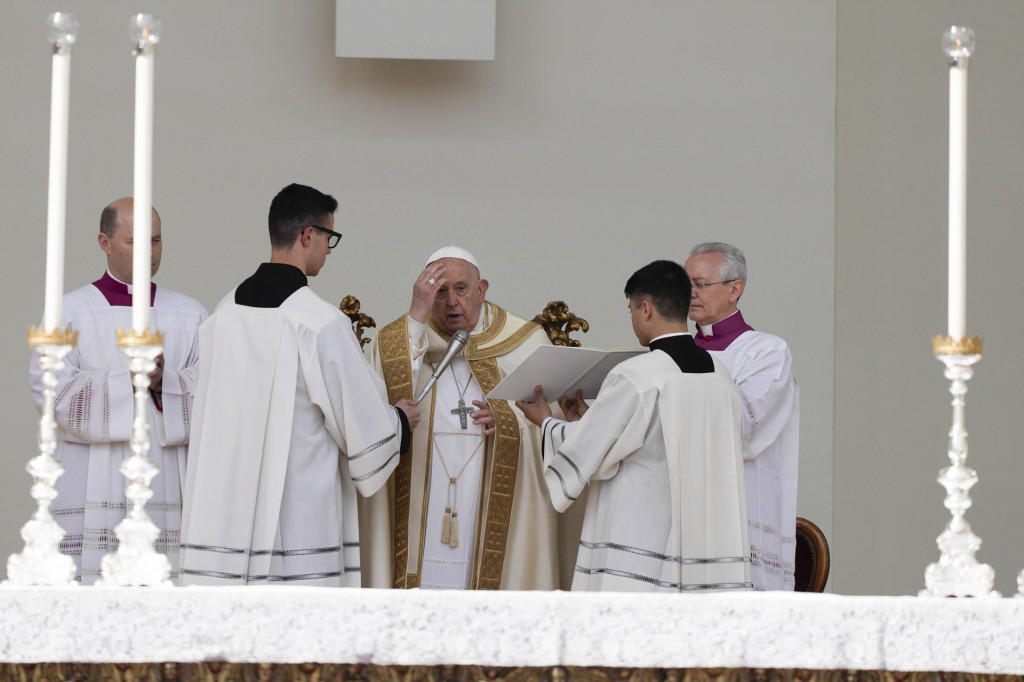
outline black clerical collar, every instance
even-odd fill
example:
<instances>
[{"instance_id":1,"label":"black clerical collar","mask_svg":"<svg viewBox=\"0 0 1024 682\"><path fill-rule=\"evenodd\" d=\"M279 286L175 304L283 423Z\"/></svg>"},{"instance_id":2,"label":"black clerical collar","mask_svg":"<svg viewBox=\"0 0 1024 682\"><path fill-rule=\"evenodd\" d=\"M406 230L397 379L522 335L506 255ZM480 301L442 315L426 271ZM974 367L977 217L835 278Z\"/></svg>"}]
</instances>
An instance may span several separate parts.
<instances>
[{"instance_id":1,"label":"black clerical collar","mask_svg":"<svg viewBox=\"0 0 1024 682\"><path fill-rule=\"evenodd\" d=\"M287 299L299 289L308 285L308 278L297 266L281 263L262 263L256 273L241 283L235 291L235 303L251 307L268 308L280 307Z\"/></svg>"},{"instance_id":2,"label":"black clerical collar","mask_svg":"<svg viewBox=\"0 0 1024 682\"><path fill-rule=\"evenodd\" d=\"M649 347L652 352L661 351L667 354L676 364L683 373L709 373L714 371L714 364L709 353L696 345L692 336L687 334L679 334L665 335L649 342Z\"/></svg>"}]
</instances>

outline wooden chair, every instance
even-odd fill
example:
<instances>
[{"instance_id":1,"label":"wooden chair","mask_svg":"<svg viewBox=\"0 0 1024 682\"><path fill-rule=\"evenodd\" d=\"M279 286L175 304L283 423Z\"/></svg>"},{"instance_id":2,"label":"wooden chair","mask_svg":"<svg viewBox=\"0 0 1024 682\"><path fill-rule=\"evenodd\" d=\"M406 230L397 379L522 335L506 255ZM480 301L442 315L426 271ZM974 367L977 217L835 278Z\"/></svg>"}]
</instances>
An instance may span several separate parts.
<instances>
[{"instance_id":1,"label":"wooden chair","mask_svg":"<svg viewBox=\"0 0 1024 682\"><path fill-rule=\"evenodd\" d=\"M795 581L795 592L823 592L828 578L830 566L830 553L828 543L824 534L815 523L797 516L796 523Z\"/></svg>"}]
</instances>

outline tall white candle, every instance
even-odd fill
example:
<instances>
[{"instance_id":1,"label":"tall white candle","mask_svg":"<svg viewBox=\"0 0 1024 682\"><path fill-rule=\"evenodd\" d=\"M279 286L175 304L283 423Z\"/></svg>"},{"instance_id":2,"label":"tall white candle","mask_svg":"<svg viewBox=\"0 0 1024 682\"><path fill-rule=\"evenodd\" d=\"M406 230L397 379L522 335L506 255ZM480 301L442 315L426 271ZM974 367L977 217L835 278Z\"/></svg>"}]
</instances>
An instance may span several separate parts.
<instances>
[{"instance_id":1,"label":"tall white candle","mask_svg":"<svg viewBox=\"0 0 1024 682\"><path fill-rule=\"evenodd\" d=\"M967 66L963 65L950 67L949 140L948 250L948 335L958 340L966 335L966 165L967 146L966 142L967 96Z\"/></svg>"},{"instance_id":2,"label":"tall white candle","mask_svg":"<svg viewBox=\"0 0 1024 682\"><path fill-rule=\"evenodd\" d=\"M44 331L55 332L61 324L64 267L69 110L69 95L71 47L75 40L78 25L73 15L63 12L57 12L50 15L48 25L53 52L52 59L49 165L47 215L47 234L44 312Z\"/></svg>"},{"instance_id":3,"label":"tall white candle","mask_svg":"<svg viewBox=\"0 0 1024 682\"><path fill-rule=\"evenodd\" d=\"M154 47L159 39L159 21L150 15L140 14L132 17L130 33L135 48L136 72L135 102L133 219L132 322L133 332L141 334L148 330L150 310L152 207L152 195L154 59Z\"/></svg>"},{"instance_id":4,"label":"tall white candle","mask_svg":"<svg viewBox=\"0 0 1024 682\"><path fill-rule=\"evenodd\" d=\"M955 26L947 30L942 39L943 50L950 59L949 144L948 246L948 335L957 341L966 336L966 199L967 177L967 81L968 59L974 48L974 34L970 28Z\"/></svg>"}]
</instances>

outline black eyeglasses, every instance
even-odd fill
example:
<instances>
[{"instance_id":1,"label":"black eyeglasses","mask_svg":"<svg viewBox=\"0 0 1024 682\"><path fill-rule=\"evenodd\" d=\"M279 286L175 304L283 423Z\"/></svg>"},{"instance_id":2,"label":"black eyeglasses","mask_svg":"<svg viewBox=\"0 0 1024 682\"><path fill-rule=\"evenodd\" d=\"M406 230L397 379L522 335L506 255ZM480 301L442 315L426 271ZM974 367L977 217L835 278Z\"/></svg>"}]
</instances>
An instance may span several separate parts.
<instances>
[{"instance_id":1,"label":"black eyeglasses","mask_svg":"<svg viewBox=\"0 0 1024 682\"><path fill-rule=\"evenodd\" d=\"M342 234L318 225L309 225L312 227L329 235L328 242L328 247L332 249L336 248L342 237Z\"/></svg>"},{"instance_id":2,"label":"black eyeglasses","mask_svg":"<svg viewBox=\"0 0 1024 682\"><path fill-rule=\"evenodd\" d=\"M707 288L716 285L725 284L737 281L736 279L730 279L717 282L692 282L692 287L700 291L704 291Z\"/></svg>"}]
</instances>

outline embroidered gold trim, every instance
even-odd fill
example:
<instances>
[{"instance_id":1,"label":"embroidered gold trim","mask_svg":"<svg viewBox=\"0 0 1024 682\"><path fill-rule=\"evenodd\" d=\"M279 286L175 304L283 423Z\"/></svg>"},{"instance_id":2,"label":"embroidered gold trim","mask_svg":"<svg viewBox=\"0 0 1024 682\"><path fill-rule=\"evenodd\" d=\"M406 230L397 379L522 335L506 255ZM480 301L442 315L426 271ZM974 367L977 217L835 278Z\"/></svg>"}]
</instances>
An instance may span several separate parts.
<instances>
[{"instance_id":1,"label":"embroidered gold trim","mask_svg":"<svg viewBox=\"0 0 1024 682\"><path fill-rule=\"evenodd\" d=\"M518 421L507 401L487 401L495 415L494 443L482 550L474 572L476 589L499 589L500 587L519 463L519 451L520 445ZM475 377L485 396L494 388L501 379L498 363L494 357L469 362Z\"/></svg>"},{"instance_id":2,"label":"embroidered gold trim","mask_svg":"<svg viewBox=\"0 0 1024 682\"><path fill-rule=\"evenodd\" d=\"M378 334L378 346L384 378L387 387L389 403L393 404L404 398L413 399L411 352L408 336L408 319L405 315L397 320L384 326ZM408 563L408 521L410 504L412 456L401 457L394 474L394 497L392 543L393 561L392 574L394 587L399 589L413 587L409 584ZM411 454L413 446L411 435L409 450Z\"/></svg>"},{"instance_id":3,"label":"embroidered gold trim","mask_svg":"<svg viewBox=\"0 0 1024 682\"><path fill-rule=\"evenodd\" d=\"M534 322L526 322L523 326L506 339L492 346L481 349L474 341L475 337L471 336L467 345L466 354L467 360L472 360L496 357L506 354L523 343L535 332L542 328Z\"/></svg>"},{"instance_id":4,"label":"embroidered gold trim","mask_svg":"<svg viewBox=\"0 0 1024 682\"><path fill-rule=\"evenodd\" d=\"M423 567L425 536L426 532L432 462L432 450L434 441L433 430L436 402L437 383L431 388L431 402L428 428L424 483L423 488L421 518L419 542L419 550L417 568L418 572L410 575L418 583L409 587L418 587L419 577L422 573ZM406 518L406 526L408 527L409 518Z\"/></svg>"}]
</instances>

